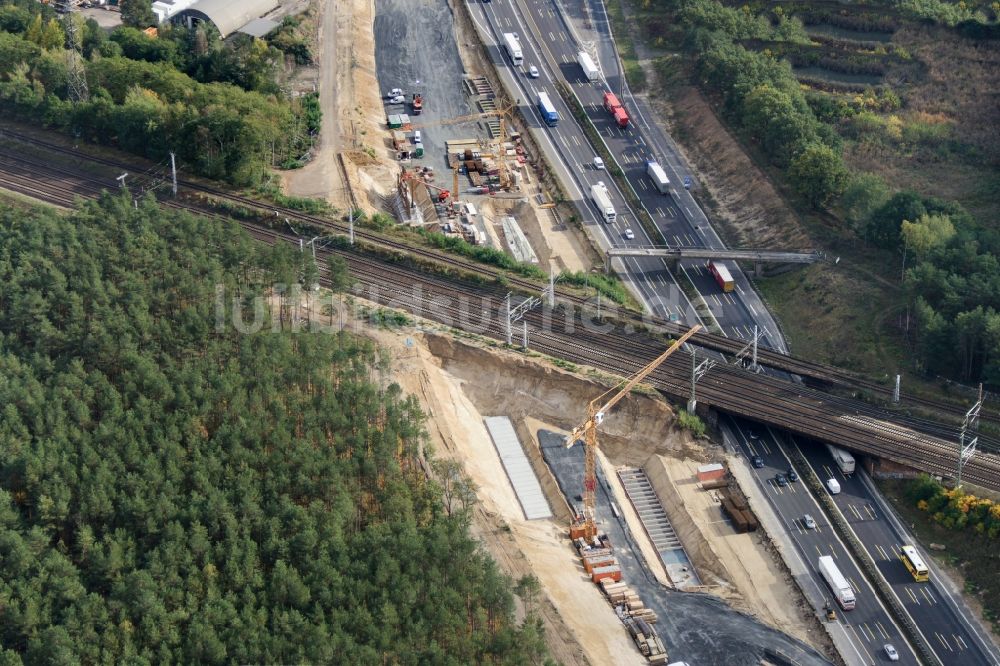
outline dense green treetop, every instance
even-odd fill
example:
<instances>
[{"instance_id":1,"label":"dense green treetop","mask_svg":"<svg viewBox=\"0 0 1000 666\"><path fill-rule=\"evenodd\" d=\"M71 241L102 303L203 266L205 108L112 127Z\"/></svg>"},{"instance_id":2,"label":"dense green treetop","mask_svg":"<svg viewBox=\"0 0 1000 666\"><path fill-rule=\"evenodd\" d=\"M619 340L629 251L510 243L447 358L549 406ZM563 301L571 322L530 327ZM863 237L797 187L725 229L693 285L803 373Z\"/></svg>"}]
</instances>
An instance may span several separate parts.
<instances>
[{"instance_id":1,"label":"dense green treetop","mask_svg":"<svg viewBox=\"0 0 1000 666\"><path fill-rule=\"evenodd\" d=\"M51 211L0 211L0 543L0 662L12 664L331 663L536 663L545 655L537 619L515 624L510 584L467 535L468 512L443 505L440 485L427 480L417 460L423 431L420 410L393 384L383 388L376 349L348 334L279 331L240 333L230 323L217 324L217 286L229 298L252 299L273 282L303 276L303 254L255 245L232 224L163 211L147 200L135 210L129 197L115 195L64 216Z\"/></svg>"}]
</instances>

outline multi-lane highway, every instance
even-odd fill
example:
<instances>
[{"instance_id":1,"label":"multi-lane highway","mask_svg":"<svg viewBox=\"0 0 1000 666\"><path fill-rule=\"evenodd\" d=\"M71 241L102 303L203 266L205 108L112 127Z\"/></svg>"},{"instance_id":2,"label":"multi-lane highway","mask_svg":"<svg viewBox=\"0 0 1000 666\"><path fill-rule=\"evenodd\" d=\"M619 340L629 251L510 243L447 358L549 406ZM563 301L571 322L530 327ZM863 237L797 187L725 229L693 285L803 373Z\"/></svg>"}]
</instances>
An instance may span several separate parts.
<instances>
[{"instance_id":1,"label":"multi-lane highway","mask_svg":"<svg viewBox=\"0 0 1000 666\"><path fill-rule=\"evenodd\" d=\"M573 26L553 0L496 0L469 4L480 31L494 39L489 51L509 89L519 91L521 112L537 126L545 151L558 156L555 167L564 169L562 181L572 183L571 194L610 247L663 243L720 248L724 247L684 189L675 187L682 180L661 129L647 123L644 111L629 94L614 55L606 20L594 20L596 40L585 44L575 36ZM735 430L749 453L765 456L765 467L753 470L785 524L804 562L815 572L818 556L830 554L854 586L858 597L858 608L839 615L858 660L868 663L887 659L885 644L895 645L903 663L918 663L913 650L824 517L823 511L801 482L779 487L774 476L789 469L788 461L773 440L751 439L745 426ZM901 565L890 554L903 537L893 537L887 523L871 519L873 508L860 513L845 505L859 524L860 535L885 550L872 556L943 663L993 664L988 648L949 597L930 584L917 585L900 578ZM722 294L711 275L694 261L681 266L711 307L725 334L747 338L754 323L760 322L770 346L785 348L777 327L739 270L729 265L739 284L732 294ZM556 88L556 80L569 84L664 238L648 239L609 174L593 167L594 152ZM653 310L661 316L675 312L690 318L691 309L661 300L672 284L661 259L628 258L622 266ZM607 184L619 218L612 224L603 224L589 199L590 186L600 180ZM602 106L603 94L610 90L626 99L632 122L627 128L620 128ZM674 187L668 196L653 188L645 173L647 159L657 160L668 172ZM562 120L556 127L546 127L534 106L538 91L547 91ZM524 57L524 65L515 68L500 44L506 31L518 33ZM600 63L604 78L593 82L586 79L576 57L581 47ZM863 496L861 481L845 480L841 503ZM805 528L802 518L807 513L818 519L817 529ZM812 581L825 591L825 582L815 573ZM540 70L538 79L528 76L532 66ZM867 532L884 528L881 540ZM625 229L631 229L637 238L627 239Z\"/></svg>"},{"instance_id":2,"label":"multi-lane highway","mask_svg":"<svg viewBox=\"0 0 1000 666\"><path fill-rule=\"evenodd\" d=\"M883 647L887 644L893 645L900 655L902 663L919 664L914 652L839 538L825 517L822 509L801 480L780 487L775 480L777 474L786 474L791 466L771 435L762 429L754 429L741 422L733 421L736 438L748 460L759 455L763 460L763 467L753 469L753 475L774 509L794 544L798 554L812 573L812 581L821 595L833 604L833 594L816 569L819 556L831 555L837 566L851 584L856 596L856 608L849 611L836 607L839 622L843 625L855 657L864 663L888 660ZM817 522L814 529L806 528L804 520L807 514Z\"/></svg>"},{"instance_id":3,"label":"multi-lane highway","mask_svg":"<svg viewBox=\"0 0 1000 666\"><path fill-rule=\"evenodd\" d=\"M933 569L930 581L917 584L899 559L901 546L913 543L884 500L880 497L863 470L846 476L840 472L825 447L812 442L799 442L791 438L820 478L838 478L842 491L832 499L898 598L943 664L968 665L997 663L998 655L980 633L980 629L964 617L958 603ZM932 561L925 556L928 566L933 567Z\"/></svg>"},{"instance_id":4,"label":"multi-lane highway","mask_svg":"<svg viewBox=\"0 0 1000 666\"><path fill-rule=\"evenodd\" d=\"M566 175L577 185L580 206L590 212L589 223L605 227L606 240L613 246L664 244L720 248L724 247L683 185L676 157L671 157L669 141L655 125L650 125L638 103L631 99L620 73L605 20L594 23L605 27L597 32L597 40L581 46L575 36L576 30L552 0L493 0L487 3L473 2L469 8L500 45L504 32L515 32L520 38L525 63L517 68L499 45L491 49L498 70L523 94L520 107L525 116L545 128L532 105L537 91L548 92L562 117L559 127L544 130L551 136L569 171ZM704 299L725 335L744 338L751 337L755 323L764 331L764 344L784 351L785 345L772 318L736 264L727 264L736 281L736 291L724 294L700 260L681 262L681 268ZM648 238L607 173L593 167L594 152L555 89L556 80L569 84L658 228L661 237ZM609 186L619 219L609 226L599 222L589 198L590 185L602 180ZM665 288L671 281L663 260L630 260L625 266L629 272L643 273L637 278ZM605 91L624 91L632 121L627 128L619 128L601 105ZM658 160L671 178L671 194L662 194L654 188L646 175L646 160ZM586 80L576 59L581 48L590 52L603 70L603 78L593 82ZM539 79L530 78L528 73L533 65L539 69ZM624 237L625 229L632 229L636 236L633 241Z\"/></svg>"},{"instance_id":5,"label":"multi-lane highway","mask_svg":"<svg viewBox=\"0 0 1000 666\"><path fill-rule=\"evenodd\" d=\"M505 85L519 97L519 107L576 203L599 240L611 247L667 243L679 246L724 247L681 184L683 176L662 130L646 122L646 111L629 93L620 72L606 21L599 15L592 21L594 40L584 43L556 0L470 0L469 8ZM857 609L839 614L856 659L865 663L886 660L885 644L894 645L904 663L918 663L913 650L830 526L825 523L823 511L801 482L779 487L773 477L788 470L788 461L773 441L751 438L745 424L736 434L750 454L764 454L766 467L754 470L807 566L815 573L818 556L830 554L854 586L858 597ZM919 586L899 578L899 563L886 557L903 537L890 537L890 531L877 541L886 552L872 556L943 663L994 664L990 650L951 600L932 585ZM735 292L724 295L699 262L682 262L681 266L709 306L726 335L748 338L756 322L765 331L765 343L780 350L786 349L776 325L736 265L729 266L738 284ZM569 84L663 237L649 239L608 173L593 167L594 150L555 86L557 81ZM649 308L660 317L676 313L688 321L694 316L661 259L629 257L616 267L626 279L631 279ZM590 186L601 180L606 184L619 218L609 225L603 222L590 200ZM627 128L619 128L602 106L603 93L610 90L624 98L633 121ZM648 159L658 160L675 186L665 196L654 188L645 173ZM546 126L534 105L539 91L547 92L561 117L557 127ZM582 48L599 62L604 74L599 81L587 81L576 57ZM518 35L525 60L516 68L500 44L508 31ZM862 496L860 483L850 479L840 502ZM820 522L815 530L805 528L801 517L808 513ZM818 573L812 579L826 598L832 598ZM865 536L880 520L859 528ZM537 79L528 73L537 67Z\"/></svg>"},{"instance_id":6,"label":"multi-lane highway","mask_svg":"<svg viewBox=\"0 0 1000 666\"><path fill-rule=\"evenodd\" d=\"M519 11L507 0L495 0L488 3L475 3L469 6L480 33L486 37L487 47L508 90L516 91L522 116L536 129L535 136L549 156L553 168L560 171L560 179L583 214L585 223L594 228L596 238L606 247L637 246L654 244L628 209L624 197L608 173L593 167L595 154L586 137L556 89L551 68L543 62L536 41L521 22ZM654 315L668 319L674 314L683 321L694 322L697 318L694 308L675 283L663 258L629 257L615 260L616 268L625 280L629 280ZM617 221L610 224L598 221L597 210L590 201L590 186L603 181L618 215ZM524 66L515 69L501 45L505 31L518 33L524 54ZM535 105L538 92L547 92L561 119L555 127L546 127ZM540 71L540 78L529 78L528 69L533 63ZM631 230L636 238L626 238L626 230Z\"/></svg>"},{"instance_id":7,"label":"multi-lane highway","mask_svg":"<svg viewBox=\"0 0 1000 666\"><path fill-rule=\"evenodd\" d=\"M932 563L931 581L916 583L897 556L902 545L913 543L861 469L849 475L843 474L825 447L817 443L792 439L789 445L796 446L820 480L835 478L842 489L832 499L942 664L978 665L999 663L995 648L983 635L976 622L967 618L961 604L937 577ZM825 590L825 584L816 571L819 555L833 554L838 566L860 593L857 609L839 615L856 649L867 656L884 659L884 643L892 643L905 658L913 657L912 652L837 537L819 505L800 481L781 486L775 481L776 475L786 473L791 464L779 445L776 436L767 429L734 421L740 447L748 460L759 454L765 466L753 469L754 475L819 585ZM815 529L806 528L803 518L807 513L818 523Z\"/></svg>"}]
</instances>

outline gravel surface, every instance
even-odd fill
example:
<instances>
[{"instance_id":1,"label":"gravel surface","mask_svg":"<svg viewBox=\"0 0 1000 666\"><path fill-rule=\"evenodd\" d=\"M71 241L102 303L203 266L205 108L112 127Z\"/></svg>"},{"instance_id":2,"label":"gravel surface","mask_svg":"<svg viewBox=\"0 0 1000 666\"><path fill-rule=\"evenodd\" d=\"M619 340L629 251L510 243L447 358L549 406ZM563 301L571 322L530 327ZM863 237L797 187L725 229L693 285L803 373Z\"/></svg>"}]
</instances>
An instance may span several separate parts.
<instances>
[{"instance_id":1,"label":"gravel surface","mask_svg":"<svg viewBox=\"0 0 1000 666\"><path fill-rule=\"evenodd\" d=\"M740 612L734 610L721 600L706 594L674 591L659 584L652 575L630 535L626 523L613 518L606 482L599 466L598 471L599 485L596 508L599 526L610 538L623 572L623 580L636 590L647 607L656 611L659 619L656 627L669 652L671 662L682 660L695 664L757 665L767 656L765 651L778 651L801 666L829 664L827 660L813 648ZM578 445L566 450L563 435L540 429L538 436L544 458L553 472L564 494L572 500L580 494L583 484L583 445Z\"/></svg>"},{"instance_id":2,"label":"gravel surface","mask_svg":"<svg viewBox=\"0 0 1000 666\"><path fill-rule=\"evenodd\" d=\"M424 94L424 111L420 116L410 117L414 125L432 125L436 121L480 112L474 102L466 93L463 82L466 75L453 34L454 15L445 0L375 0L376 14L374 27L377 75L383 96L392 88L400 88L406 93L408 102L414 90ZM450 189L451 178L447 171L445 139L488 137L484 122L467 123L421 128L426 157L413 163L432 166L437 172L436 184ZM410 113L409 103L402 105L386 105L386 114ZM460 176L460 191L468 188L468 181Z\"/></svg>"}]
</instances>

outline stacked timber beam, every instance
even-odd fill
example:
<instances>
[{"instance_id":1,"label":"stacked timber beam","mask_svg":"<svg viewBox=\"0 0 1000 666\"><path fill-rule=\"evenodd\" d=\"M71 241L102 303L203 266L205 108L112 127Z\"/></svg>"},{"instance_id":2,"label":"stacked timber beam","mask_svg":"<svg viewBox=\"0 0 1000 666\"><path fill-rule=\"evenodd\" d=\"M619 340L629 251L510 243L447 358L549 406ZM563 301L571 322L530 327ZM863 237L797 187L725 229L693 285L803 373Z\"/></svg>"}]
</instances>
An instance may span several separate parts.
<instances>
[{"instance_id":1,"label":"stacked timber beam","mask_svg":"<svg viewBox=\"0 0 1000 666\"><path fill-rule=\"evenodd\" d=\"M585 571L594 583L598 585L624 625L641 653L653 664L661 664L667 662L667 652L658 634L652 625L658 619L655 611L646 607L637 593L622 580L622 573L620 565L614 554L610 541L606 535L600 535L592 543L583 538L575 538L574 542Z\"/></svg>"}]
</instances>

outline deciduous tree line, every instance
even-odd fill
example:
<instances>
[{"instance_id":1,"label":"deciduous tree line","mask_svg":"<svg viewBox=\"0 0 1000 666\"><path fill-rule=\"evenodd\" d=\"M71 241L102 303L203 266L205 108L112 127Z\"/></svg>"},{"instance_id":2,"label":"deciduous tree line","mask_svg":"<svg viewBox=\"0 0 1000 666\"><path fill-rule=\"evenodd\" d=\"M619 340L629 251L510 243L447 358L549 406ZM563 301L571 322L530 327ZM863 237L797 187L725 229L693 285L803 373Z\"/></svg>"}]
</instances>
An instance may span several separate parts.
<instances>
[{"instance_id":1,"label":"deciduous tree line","mask_svg":"<svg viewBox=\"0 0 1000 666\"><path fill-rule=\"evenodd\" d=\"M56 18L50 9L36 2L6 0L0 11L0 104L25 121L44 124L77 137L113 145L154 160L163 160L171 150L196 173L242 185L258 184L274 166L295 166L311 146L320 124L320 111L313 98L291 101L279 88L276 78L284 59L283 52L262 40L239 36L223 44L206 24L190 30L163 26L155 39L132 27L118 27L109 35L92 20L80 22L78 17ZM76 30L90 99L72 99L68 82L65 21L77 20Z\"/></svg>"}]
</instances>

